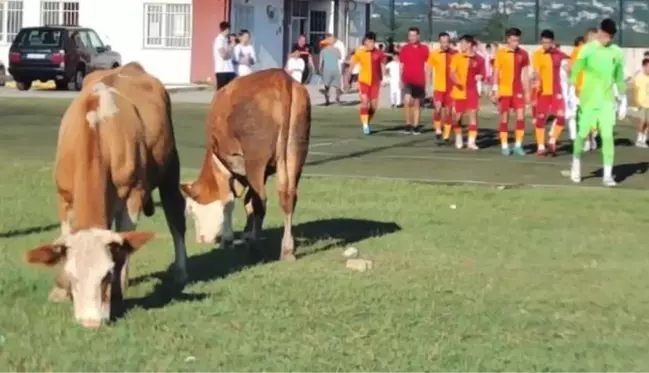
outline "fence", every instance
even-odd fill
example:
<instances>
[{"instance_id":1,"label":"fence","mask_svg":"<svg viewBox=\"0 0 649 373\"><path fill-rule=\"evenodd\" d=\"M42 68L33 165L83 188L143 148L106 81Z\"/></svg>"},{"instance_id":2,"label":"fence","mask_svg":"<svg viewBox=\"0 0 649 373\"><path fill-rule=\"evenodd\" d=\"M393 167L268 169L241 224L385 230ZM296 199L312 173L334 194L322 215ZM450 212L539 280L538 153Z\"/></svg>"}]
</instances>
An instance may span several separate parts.
<instances>
[{"instance_id":1,"label":"fence","mask_svg":"<svg viewBox=\"0 0 649 373\"><path fill-rule=\"evenodd\" d=\"M537 42L540 32L545 29L552 29L559 44L572 45L576 37L582 35L587 27L596 27L603 18L610 17L618 23L617 42L624 47L649 47L649 0L455 0L376 0L373 6L370 28L384 39L392 36L396 40L405 40L408 27L419 27L425 40L436 39L437 33L445 31L453 35L472 34L486 41L501 41L504 36L504 30L510 27L519 27L523 32L523 43L529 44Z\"/></svg>"}]
</instances>

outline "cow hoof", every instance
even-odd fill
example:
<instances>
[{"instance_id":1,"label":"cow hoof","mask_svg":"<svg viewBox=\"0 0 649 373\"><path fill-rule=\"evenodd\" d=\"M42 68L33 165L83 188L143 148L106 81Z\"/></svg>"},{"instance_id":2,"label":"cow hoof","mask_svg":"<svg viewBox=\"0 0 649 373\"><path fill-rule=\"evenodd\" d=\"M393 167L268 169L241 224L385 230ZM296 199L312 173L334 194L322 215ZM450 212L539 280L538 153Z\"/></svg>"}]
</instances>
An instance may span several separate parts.
<instances>
[{"instance_id":1,"label":"cow hoof","mask_svg":"<svg viewBox=\"0 0 649 373\"><path fill-rule=\"evenodd\" d=\"M282 253L280 257L281 262L282 261L291 262L295 262L296 260L296 258L294 254L286 254Z\"/></svg>"},{"instance_id":2,"label":"cow hoof","mask_svg":"<svg viewBox=\"0 0 649 373\"><path fill-rule=\"evenodd\" d=\"M48 298L51 302L58 303L64 302L68 300L69 300L68 291L59 287L54 287L49 294Z\"/></svg>"}]
</instances>

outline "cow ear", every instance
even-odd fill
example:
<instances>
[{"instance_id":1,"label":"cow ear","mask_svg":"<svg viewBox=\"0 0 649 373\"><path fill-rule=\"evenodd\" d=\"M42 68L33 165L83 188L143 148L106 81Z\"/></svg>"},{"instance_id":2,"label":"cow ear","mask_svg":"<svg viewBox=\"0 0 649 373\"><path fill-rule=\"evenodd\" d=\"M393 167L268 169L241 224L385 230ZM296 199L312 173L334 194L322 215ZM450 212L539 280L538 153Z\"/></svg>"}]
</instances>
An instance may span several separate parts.
<instances>
[{"instance_id":1,"label":"cow ear","mask_svg":"<svg viewBox=\"0 0 649 373\"><path fill-rule=\"evenodd\" d=\"M65 257L67 251L67 247L63 244L51 243L40 246L28 251L25 257L27 262L31 264L41 264L45 265L49 267L56 265L59 261Z\"/></svg>"},{"instance_id":2,"label":"cow ear","mask_svg":"<svg viewBox=\"0 0 649 373\"><path fill-rule=\"evenodd\" d=\"M155 232L121 232L117 234L119 234L123 240L123 242L121 245L117 243L112 246L113 254L122 254L131 255L149 241L155 237Z\"/></svg>"}]
</instances>

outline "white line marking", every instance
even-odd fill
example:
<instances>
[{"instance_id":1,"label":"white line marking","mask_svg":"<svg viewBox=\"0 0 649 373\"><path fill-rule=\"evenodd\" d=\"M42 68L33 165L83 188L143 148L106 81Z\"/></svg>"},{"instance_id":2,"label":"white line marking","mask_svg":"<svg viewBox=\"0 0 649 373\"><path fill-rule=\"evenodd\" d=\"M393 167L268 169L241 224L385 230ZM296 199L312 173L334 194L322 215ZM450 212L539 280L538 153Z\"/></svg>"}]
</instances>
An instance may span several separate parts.
<instances>
[{"instance_id":1,"label":"white line marking","mask_svg":"<svg viewBox=\"0 0 649 373\"><path fill-rule=\"evenodd\" d=\"M310 150L312 148L327 146L336 145L340 145L345 144L351 142L361 140L359 139L347 139L343 140L330 142L320 143L313 144L309 146Z\"/></svg>"}]
</instances>

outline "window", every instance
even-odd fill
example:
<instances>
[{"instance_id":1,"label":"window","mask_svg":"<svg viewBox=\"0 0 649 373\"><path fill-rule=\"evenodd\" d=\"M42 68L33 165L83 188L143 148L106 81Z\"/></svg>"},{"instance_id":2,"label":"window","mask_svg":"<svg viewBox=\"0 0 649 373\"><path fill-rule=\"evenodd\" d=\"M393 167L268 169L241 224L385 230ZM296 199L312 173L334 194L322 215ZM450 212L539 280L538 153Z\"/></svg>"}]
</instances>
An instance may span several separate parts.
<instances>
[{"instance_id":1,"label":"window","mask_svg":"<svg viewBox=\"0 0 649 373\"><path fill-rule=\"evenodd\" d=\"M79 2L75 1L41 1L41 25L54 25L75 26L79 26Z\"/></svg>"},{"instance_id":2,"label":"window","mask_svg":"<svg viewBox=\"0 0 649 373\"><path fill-rule=\"evenodd\" d=\"M145 4L144 15L145 18L144 46L148 48L191 48L191 4Z\"/></svg>"},{"instance_id":3,"label":"window","mask_svg":"<svg viewBox=\"0 0 649 373\"><path fill-rule=\"evenodd\" d=\"M38 48L48 48L57 47L61 45L61 39L62 33L60 30L44 29L36 29L21 33L18 39L19 46Z\"/></svg>"},{"instance_id":4,"label":"window","mask_svg":"<svg viewBox=\"0 0 649 373\"><path fill-rule=\"evenodd\" d=\"M8 1L0 0L0 44L5 43L12 43L22 26L23 22L23 1Z\"/></svg>"},{"instance_id":5,"label":"window","mask_svg":"<svg viewBox=\"0 0 649 373\"><path fill-rule=\"evenodd\" d=\"M318 52L319 48L320 41L324 39L327 32L327 12L319 10L310 10L309 27L309 40L315 51Z\"/></svg>"},{"instance_id":6,"label":"window","mask_svg":"<svg viewBox=\"0 0 649 373\"><path fill-rule=\"evenodd\" d=\"M233 13L232 26L232 32L238 32L243 29L248 30L252 35L254 32L254 6L234 5L232 13Z\"/></svg>"},{"instance_id":7,"label":"window","mask_svg":"<svg viewBox=\"0 0 649 373\"><path fill-rule=\"evenodd\" d=\"M298 17L307 18L308 16L309 3L308 0L293 0L291 6L292 4L292 17Z\"/></svg>"}]
</instances>

